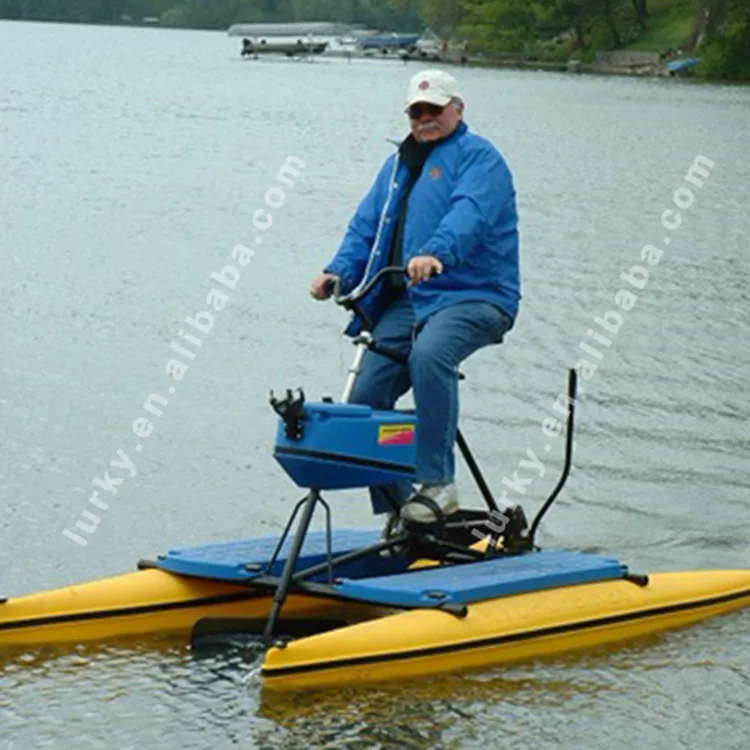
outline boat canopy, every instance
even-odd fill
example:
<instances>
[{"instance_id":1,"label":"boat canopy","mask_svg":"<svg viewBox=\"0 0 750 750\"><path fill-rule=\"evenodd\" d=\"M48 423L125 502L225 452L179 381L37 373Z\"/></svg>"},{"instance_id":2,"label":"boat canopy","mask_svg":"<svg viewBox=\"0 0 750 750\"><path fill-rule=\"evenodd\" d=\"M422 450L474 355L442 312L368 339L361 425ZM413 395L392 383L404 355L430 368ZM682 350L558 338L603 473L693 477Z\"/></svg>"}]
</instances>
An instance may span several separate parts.
<instances>
[{"instance_id":1,"label":"boat canopy","mask_svg":"<svg viewBox=\"0 0 750 750\"><path fill-rule=\"evenodd\" d=\"M243 23L233 24L228 30L228 36L257 37L288 36L305 36L309 35L322 36L340 36L351 32L352 27L341 23L323 22L301 23Z\"/></svg>"}]
</instances>

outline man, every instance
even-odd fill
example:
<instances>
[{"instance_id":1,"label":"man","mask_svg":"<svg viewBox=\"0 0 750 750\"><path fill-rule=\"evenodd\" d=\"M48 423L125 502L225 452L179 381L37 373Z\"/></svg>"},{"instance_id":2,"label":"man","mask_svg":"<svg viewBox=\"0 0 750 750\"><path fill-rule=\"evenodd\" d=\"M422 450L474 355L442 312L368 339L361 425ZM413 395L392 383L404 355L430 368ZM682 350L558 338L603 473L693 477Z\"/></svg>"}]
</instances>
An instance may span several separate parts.
<instances>
[{"instance_id":1,"label":"man","mask_svg":"<svg viewBox=\"0 0 750 750\"><path fill-rule=\"evenodd\" d=\"M391 410L400 396L412 386L417 416L416 481L421 485L415 494L411 486L371 488L374 513L389 511L388 495L400 509L401 520L429 524L459 508L455 484L454 445L458 422L458 365L481 347L501 342L514 323L520 299L517 216L513 178L503 157L488 140L470 132L463 120L464 102L454 78L442 70L426 70L415 75L408 84L406 107L412 131L388 159L352 219L336 255L311 284L311 296L322 301L331 295L331 280L338 277L344 292L350 291L386 265L406 265L409 277L382 282L363 303L373 322L375 340L408 356L405 366L368 350L350 401ZM353 320L346 332L351 335L358 333L358 321Z\"/></svg>"}]
</instances>

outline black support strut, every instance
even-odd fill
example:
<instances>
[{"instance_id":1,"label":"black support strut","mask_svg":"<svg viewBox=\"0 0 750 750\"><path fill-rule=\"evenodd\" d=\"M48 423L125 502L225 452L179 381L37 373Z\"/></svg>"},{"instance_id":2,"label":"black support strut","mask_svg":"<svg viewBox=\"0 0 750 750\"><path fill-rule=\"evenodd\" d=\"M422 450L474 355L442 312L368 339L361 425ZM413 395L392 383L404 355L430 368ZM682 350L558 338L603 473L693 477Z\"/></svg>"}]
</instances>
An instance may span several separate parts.
<instances>
[{"instance_id":1,"label":"black support strut","mask_svg":"<svg viewBox=\"0 0 750 750\"><path fill-rule=\"evenodd\" d=\"M534 518L529 534L530 544L533 548L535 535L540 522L555 500L565 483L571 467L573 443L574 416L577 387L577 374L575 370L570 368L568 382L568 413L566 431L565 461L563 472L556 486Z\"/></svg>"},{"instance_id":2,"label":"black support strut","mask_svg":"<svg viewBox=\"0 0 750 750\"><path fill-rule=\"evenodd\" d=\"M264 636L267 644L269 643L290 587L295 567L303 544L317 503L322 500L319 491L312 489L307 496L302 507L302 514L292 542L292 546L284 566L279 584L274 593L272 607L264 631Z\"/></svg>"}]
</instances>

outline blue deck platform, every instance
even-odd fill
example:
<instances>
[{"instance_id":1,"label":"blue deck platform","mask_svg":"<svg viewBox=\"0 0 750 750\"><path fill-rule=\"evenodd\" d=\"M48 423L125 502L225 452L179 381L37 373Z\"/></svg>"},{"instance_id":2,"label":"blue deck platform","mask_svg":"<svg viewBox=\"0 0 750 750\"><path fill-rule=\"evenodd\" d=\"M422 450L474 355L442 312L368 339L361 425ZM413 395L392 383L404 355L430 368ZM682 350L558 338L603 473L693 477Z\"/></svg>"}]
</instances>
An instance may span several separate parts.
<instances>
[{"instance_id":1,"label":"blue deck platform","mask_svg":"<svg viewBox=\"0 0 750 750\"><path fill-rule=\"evenodd\" d=\"M495 558L474 563L418 569L404 573L356 580L348 579L335 584L334 589L343 596L385 605L412 607L440 606L445 603L465 604L528 592L620 578L627 574L627 568L614 559L591 554L563 551L531 552L516 556Z\"/></svg>"},{"instance_id":2,"label":"blue deck platform","mask_svg":"<svg viewBox=\"0 0 750 750\"><path fill-rule=\"evenodd\" d=\"M280 535L275 535L171 550L156 561L157 567L170 572L189 576L246 583L263 574L280 575L291 548L291 534L286 540L276 561L269 572L265 568L275 549ZM379 542L380 530L341 529L332 533L332 546L334 557ZM380 558L376 560L366 560L335 568L336 575L355 576L370 574L384 574L405 569L406 561L396 558ZM294 570L301 570L326 561L326 536L324 531L309 531ZM324 574L311 580L325 580ZM261 569L248 569L259 565Z\"/></svg>"},{"instance_id":3,"label":"blue deck platform","mask_svg":"<svg viewBox=\"0 0 750 750\"><path fill-rule=\"evenodd\" d=\"M463 604L528 592L621 578L628 574L627 568L614 558L578 552L550 550L456 565L446 565L405 571L406 561L402 558L383 558L377 555L336 568L333 589L338 596L398 607L437 607L447 603ZM265 567L277 544L278 536L272 536L172 550L157 560L157 567L177 574L221 580L251 583L253 579L266 573ZM334 556L378 542L380 534L376 530L343 529L332 533ZM296 567L300 570L326 561L326 538L324 532L315 531L308 534ZM270 575L280 575L292 542L288 538L271 570ZM325 573L312 580L325 580Z\"/></svg>"}]
</instances>

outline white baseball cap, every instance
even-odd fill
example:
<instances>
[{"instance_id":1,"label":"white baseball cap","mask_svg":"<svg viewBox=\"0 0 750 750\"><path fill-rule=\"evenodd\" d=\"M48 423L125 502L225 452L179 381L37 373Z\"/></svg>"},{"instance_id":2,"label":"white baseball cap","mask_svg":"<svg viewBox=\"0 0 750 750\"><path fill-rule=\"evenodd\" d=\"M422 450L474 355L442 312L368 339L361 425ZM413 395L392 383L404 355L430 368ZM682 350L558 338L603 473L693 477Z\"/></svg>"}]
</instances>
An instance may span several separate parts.
<instances>
[{"instance_id":1,"label":"white baseball cap","mask_svg":"<svg viewBox=\"0 0 750 750\"><path fill-rule=\"evenodd\" d=\"M413 76L408 85L406 99L406 109L418 102L423 102L445 107L453 98L462 99L455 79L445 71L437 69L431 69L422 71Z\"/></svg>"}]
</instances>

